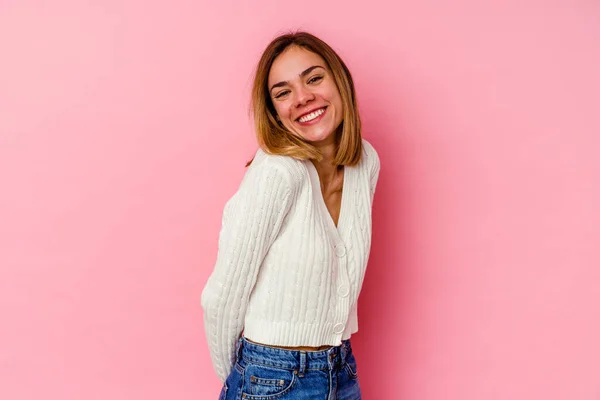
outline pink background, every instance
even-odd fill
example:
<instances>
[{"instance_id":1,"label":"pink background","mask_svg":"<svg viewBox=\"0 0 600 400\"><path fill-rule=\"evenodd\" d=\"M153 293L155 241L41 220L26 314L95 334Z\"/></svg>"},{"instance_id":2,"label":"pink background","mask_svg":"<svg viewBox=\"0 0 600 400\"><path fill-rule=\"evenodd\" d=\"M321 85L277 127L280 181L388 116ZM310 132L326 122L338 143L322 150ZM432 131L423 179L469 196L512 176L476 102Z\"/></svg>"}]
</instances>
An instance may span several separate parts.
<instances>
[{"instance_id":1,"label":"pink background","mask_svg":"<svg viewBox=\"0 0 600 400\"><path fill-rule=\"evenodd\" d=\"M222 207L237 187L256 145L246 110L253 68L267 42L283 29L306 28L330 43L343 57L355 76L366 136L377 148L383 164L374 209L374 240L370 265L359 305L360 331L354 338L364 399L447 400L543 399L600 400L600 116L600 3L593 1L375 1L209 1L56 1L4 0L0 6L0 394L1 400L216 399L220 386L211 366L203 330L199 294L214 264Z\"/></svg>"}]
</instances>

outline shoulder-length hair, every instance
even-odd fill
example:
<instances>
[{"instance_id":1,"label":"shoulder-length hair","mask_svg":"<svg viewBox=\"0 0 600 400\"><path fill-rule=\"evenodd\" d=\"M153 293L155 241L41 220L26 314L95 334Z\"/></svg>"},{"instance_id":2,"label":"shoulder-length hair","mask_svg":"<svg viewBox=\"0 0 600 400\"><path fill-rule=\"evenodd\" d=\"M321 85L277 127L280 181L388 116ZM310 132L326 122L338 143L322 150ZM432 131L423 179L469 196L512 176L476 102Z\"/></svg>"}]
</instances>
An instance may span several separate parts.
<instances>
[{"instance_id":1,"label":"shoulder-length hair","mask_svg":"<svg viewBox=\"0 0 600 400\"><path fill-rule=\"evenodd\" d=\"M303 31L284 34L275 38L264 51L257 66L252 90L251 107L258 144L266 153L290 156L301 160L314 159L321 161L323 157L320 151L308 142L297 136L290 133L276 118L276 112L268 88L268 77L274 60L290 46L298 46L321 56L325 61L333 77L341 97L343 110L343 119L338 129L338 149L333 161L333 165L355 165L359 163L362 152L361 122L359 115L354 84L350 72L345 64L339 56L328 44L311 34Z\"/></svg>"}]
</instances>

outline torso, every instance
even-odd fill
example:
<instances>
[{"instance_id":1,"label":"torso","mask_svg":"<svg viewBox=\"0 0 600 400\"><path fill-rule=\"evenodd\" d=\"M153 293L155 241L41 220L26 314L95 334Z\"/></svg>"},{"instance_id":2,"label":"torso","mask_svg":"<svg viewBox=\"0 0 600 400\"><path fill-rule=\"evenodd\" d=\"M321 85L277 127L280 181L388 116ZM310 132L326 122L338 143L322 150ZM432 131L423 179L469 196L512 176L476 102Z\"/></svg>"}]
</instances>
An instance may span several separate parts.
<instances>
[{"instance_id":1,"label":"torso","mask_svg":"<svg viewBox=\"0 0 600 400\"><path fill-rule=\"evenodd\" d=\"M344 174L342 169L342 172L337 180L331 184L329 188L325 189L322 184L321 186L323 199L334 223L337 226L339 218L341 207ZM302 346L296 346L292 347L286 346L280 346L265 344L253 341L245 337L249 342L265 346L289 350L302 351L319 351L330 348L332 346L320 346L316 347Z\"/></svg>"}]
</instances>

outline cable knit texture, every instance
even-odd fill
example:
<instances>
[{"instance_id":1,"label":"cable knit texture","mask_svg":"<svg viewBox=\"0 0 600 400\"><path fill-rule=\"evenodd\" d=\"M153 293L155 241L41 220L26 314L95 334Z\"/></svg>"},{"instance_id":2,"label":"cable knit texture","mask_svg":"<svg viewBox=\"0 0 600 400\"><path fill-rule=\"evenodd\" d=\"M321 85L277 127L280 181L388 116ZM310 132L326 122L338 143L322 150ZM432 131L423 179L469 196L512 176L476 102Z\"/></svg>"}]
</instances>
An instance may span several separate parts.
<instances>
[{"instance_id":1,"label":"cable knit texture","mask_svg":"<svg viewBox=\"0 0 600 400\"><path fill-rule=\"evenodd\" d=\"M303 346L338 345L358 330L357 315L357 300L362 286L371 244L371 209L380 166L377 151L363 138L363 153L358 166L345 166L341 208L337 228L329 213L323 198L316 168L309 160L302 161L286 156L269 155L259 148L236 193L225 204L219 238L216 265L202 292L201 303L204 310L204 322L213 366L221 381L225 381L234 363L236 343L242 332L249 339L266 344L288 346Z\"/></svg>"}]
</instances>

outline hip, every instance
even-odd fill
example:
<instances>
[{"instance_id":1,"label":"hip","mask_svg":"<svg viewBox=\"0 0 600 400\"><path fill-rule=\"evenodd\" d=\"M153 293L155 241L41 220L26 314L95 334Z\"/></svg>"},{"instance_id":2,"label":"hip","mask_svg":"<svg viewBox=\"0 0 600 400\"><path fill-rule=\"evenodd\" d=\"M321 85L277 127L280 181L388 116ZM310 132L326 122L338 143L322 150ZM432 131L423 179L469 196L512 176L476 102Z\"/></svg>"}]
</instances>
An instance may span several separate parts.
<instances>
[{"instance_id":1,"label":"hip","mask_svg":"<svg viewBox=\"0 0 600 400\"><path fill-rule=\"evenodd\" d=\"M223 386L219 400L275 400L330 399L361 400L361 394L356 363L352 350L350 340L344 340L340 346L327 346L327 349L318 351L289 350L253 343L243 337L238 340L233 368Z\"/></svg>"}]
</instances>

